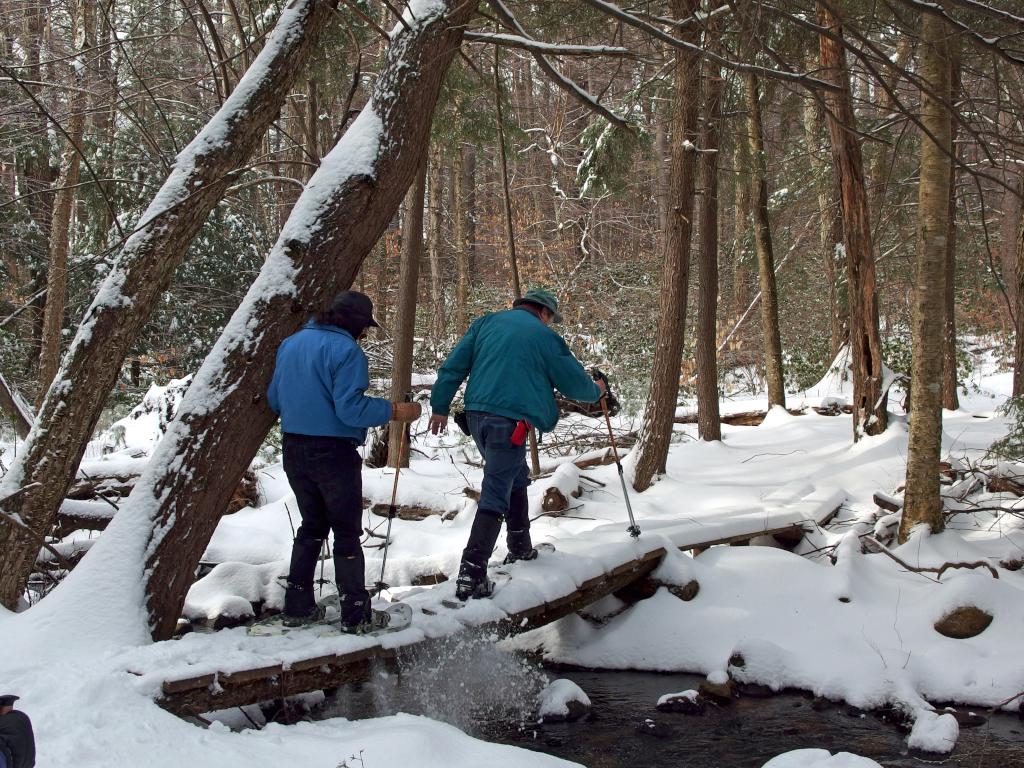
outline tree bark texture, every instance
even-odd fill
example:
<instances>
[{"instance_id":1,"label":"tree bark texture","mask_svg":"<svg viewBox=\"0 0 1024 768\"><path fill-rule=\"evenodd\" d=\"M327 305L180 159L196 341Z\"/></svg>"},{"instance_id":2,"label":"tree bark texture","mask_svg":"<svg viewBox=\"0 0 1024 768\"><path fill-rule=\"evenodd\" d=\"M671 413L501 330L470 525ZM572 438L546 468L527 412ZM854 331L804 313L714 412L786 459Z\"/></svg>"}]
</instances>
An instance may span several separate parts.
<instances>
[{"instance_id":1,"label":"tree bark texture","mask_svg":"<svg viewBox=\"0 0 1024 768\"><path fill-rule=\"evenodd\" d=\"M804 121L805 139L817 194L819 220L819 239L823 269L828 295L827 302L829 317L829 359L835 360L847 336L847 329L844 320L846 309L840 296L839 273L842 265L837 262L842 242L842 223L837 196L836 180L830 164L825 161L820 152L820 144L824 126L824 116L817 101L806 99L804 105Z\"/></svg>"},{"instance_id":2,"label":"tree bark texture","mask_svg":"<svg viewBox=\"0 0 1024 768\"><path fill-rule=\"evenodd\" d=\"M943 408L953 410L959 409L957 370L957 338L955 310L956 263L957 238L956 207L957 132L959 124L951 119L949 170L950 177L948 189L947 235L945 253L944 315L942 397ZM955 42L951 40L949 44L950 88L950 104L955 104L960 96L959 57Z\"/></svg>"},{"instance_id":3,"label":"tree bark texture","mask_svg":"<svg viewBox=\"0 0 1024 768\"><path fill-rule=\"evenodd\" d=\"M468 301L471 278L469 266L469 252L467 219L468 218L464 154L463 148L459 146L453 154L452 175L452 202L453 236L456 264L455 331L458 336L463 335L468 328Z\"/></svg>"},{"instance_id":4,"label":"tree bark texture","mask_svg":"<svg viewBox=\"0 0 1024 768\"><path fill-rule=\"evenodd\" d=\"M504 133L502 101L503 93L500 70L499 46L495 46L494 78L496 122L499 162L501 174L503 208L505 228L507 255L509 262L513 299L522 296L515 239L514 220L511 205L511 198Z\"/></svg>"},{"instance_id":5,"label":"tree bark texture","mask_svg":"<svg viewBox=\"0 0 1024 768\"><path fill-rule=\"evenodd\" d=\"M431 153L429 168L427 236L427 247L430 269L430 290L431 304L430 325L431 337L437 343L445 336L445 317L444 276L442 251L444 239L442 211L444 166L440 149L436 147Z\"/></svg>"},{"instance_id":6,"label":"tree bark texture","mask_svg":"<svg viewBox=\"0 0 1024 768\"><path fill-rule=\"evenodd\" d=\"M743 77L747 110L747 138L749 143L753 172L750 177L754 238L761 294L760 304L762 325L763 355L768 394L768 406L785 406L785 389L780 330L778 315L778 303L773 246L768 206L767 160L764 145L758 79L754 73L745 73Z\"/></svg>"},{"instance_id":7,"label":"tree bark texture","mask_svg":"<svg viewBox=\"0 0 1024 768\"><path fill-rule=\"evenodd\" d=\"M411 389L411 384L420 265L424 242L423 230L427 172L427 163L424 162L405 198L405 214L402 233L402 247L395 321L392 329L393 349L391 400L399 403ZM389 429L388 464L392 468L409 466L408 444L403 447L405 424L394 424L395 428Z\"/></svg>"},{"instance_id":8,"label":"tree bark texture","mask_svg":"<svg viewBox=\"0 0 1024 768\"><path fill-rule=\"evenodd\" d=\"M943 521L939 477L942 428L942 401L941 396L945 314L945 293L950 181L951 117L948 107L951 93L948 38L944 21L930 14L923 14L920 56L921 77L928 89L922 89L920 115L922 125L931 135L922 135L918 211L918 237L915 269L912 323L912 359L910 417L905 500L899 532L899 543L905 542L914 526L924 523L934 532L942 531Z\"/></svg>"},{"instance_id":9,"label":"tree bark texture","mask_svg":"<svg viewBox=\"0 0 1024 768\"><path fill-rule=\"evenodd\" d=\"M1015 325L1015 340L1014 373L1012 391L1014 397L1024 396L1024 205L1019 210L1015 250L1015 267L1012 274L1015 287L1014 315Z\"/></svg>"},{"instance_id":10,"label":"tree bark texture","mask_svg":"<svg viewBox=\"0 0 1024 768\"><path fill-rule=\"evenodd\" d=\"M178 158L176 166L125 243L85 317L44 399L23 451L1 486L6 493L39 480L40 484L4 503L4 512L16 514L41 536L50 530L125 357L211 209L221 200L237 169L247 159L281 109L284 100L332 12L333 2L322 0L298 0L283 15L254 66L256 73L243 79L223 107ZM0 528L0 560L6 564L0 573L0 603L13 607L27 582L41 541L7 525Z\"/></svg>"},{"instance_id":11,"label":"tree bark texture","mask_svg":"<svg viewBox=\"0 0 1024 768\"><path fill-rule=\"evenodd\" d=\"M88 102L83 62L71 68L76 89L69 98L65 145L56 182L49 241L46 305L44 310L39 367L39 406L58 370L63 339L62 332L66 303L70 231L78 181ZM78 56L86 55L87 41L93 40L92 24L95 10L90 0L79 0L75 5L71 31Z\"/></svg>"},{"instance_id":12,"label":"tree bark texture","mask_svg":"<svg viewBox=\"0 0 1024 768\"><path fill-rule=\"evenodd\" d=\"M718 174L721 122L722 81L720 66L705 62L703 101L704 119L701 144L700 167L702 190L699 213L700 247L698 263L699 297L695 351L697 374L698 427L699 438L709 441L721 440L721 427L719 405L717 351L717 313L719 290L718 261ZM708 36L714 36L717 26L712 23L708 31Z\"/></svg>"},{"instance_id":13,"label":"tree bark texture","mask_svg":"<svg viewBox=\"0 0 1024 768\"><path fill-rule=\"evenodd\" d=\"M874 435L884 432L887 426L886 400L883 396L883 364L878 326L878 302L875 276L876 272L863 161L859 139L853 131L856 121L852 106L849 76L842 47L838 41L824 35L819 35L822 76L840 87L841 91L825 93L825 99L829 109L828 122L834 164L839 178L848 279L849 330L851 349L851 372L853 383L853 432L855 441L865 434ZM843 37L842 23L825 5L818 3L818 22L838 38Z\"/></svg>"},{"instance_id":14,"label":"tree bark texture","mask_svg":"<svg viewBox=\"0 0 1024 768\"><path fill-rule=\"evenodd\" d=\"M197 375L139 484L118 516L143 517L153 524L143 567L146 602L153 637L166 638L173 632L196 566L211 537L226 502L275 419L265 399L278 345L331 297L352 283L362 262L389 223L425 158L432 115L444 75L460 44L463 30L477 4L452 1L434 5L396 33L369 103L312 177L260 274ZM366 157L367 136L376 136L376 154ZM352 172L353 155L369 160L367 166Z\"/></svg>"},{"instance_id":15,"label":"tree bark texture","mask_svg":"<svg viewBox=\"0 0 1024 768\"><path fill-rule=\"evenodd\" d=\"M633 485L638 492L649 487L655 474L665 472L677 401L684 336L697 159L694 149L698 140L699 60L690 53L675 48L672 105L668 228L664 235L663 266L654 358L646 411L635 453ZM676 18L687 18L700 8L700 0L673 0L670 6ZM699 30L687 28L679 30L678 36L696 45L699 41Z\"/></svg>"}]
</instances>

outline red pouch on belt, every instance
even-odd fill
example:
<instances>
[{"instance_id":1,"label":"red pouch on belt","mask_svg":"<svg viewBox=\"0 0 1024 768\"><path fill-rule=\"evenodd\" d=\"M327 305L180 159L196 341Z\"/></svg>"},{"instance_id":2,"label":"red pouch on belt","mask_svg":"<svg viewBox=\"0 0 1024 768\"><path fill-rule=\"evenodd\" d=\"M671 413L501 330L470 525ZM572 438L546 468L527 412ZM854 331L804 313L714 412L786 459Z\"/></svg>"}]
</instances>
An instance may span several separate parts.
<instances>
[{"instance_id":1,"label":"red pouch on belt","mask_svg":"<svg viewBox=\"0 0 1024 768\"><path fill-rule=\"evenodd\" d=\"M523 419L517 422L516 427L511 437L511 443L516 447L523 445L531 425Z\"/></svg>"}]
</instances>

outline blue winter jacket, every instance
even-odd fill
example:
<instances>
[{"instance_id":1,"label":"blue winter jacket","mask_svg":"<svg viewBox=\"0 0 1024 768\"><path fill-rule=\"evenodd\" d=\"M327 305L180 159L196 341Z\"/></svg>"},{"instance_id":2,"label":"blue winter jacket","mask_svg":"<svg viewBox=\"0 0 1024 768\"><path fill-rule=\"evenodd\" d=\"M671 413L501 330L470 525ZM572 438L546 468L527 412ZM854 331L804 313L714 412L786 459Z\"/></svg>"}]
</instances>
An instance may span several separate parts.
<instances>
[{"instance_id":1,"label":"blue winter jacket","mask_svg":"<svg viewBox=\"0 0 1024 768\"><path fill-rule=\"evenodd\" d=\"M441 367L431 393L431 408L434 413L448 415L451 402L463 380L468 379L464 400L466 409L496 414L517 420L523 419L544 431L551 431L559 418L553 392L554 388L570 399L585 402L598 402L602 392L573 355L560 335L543 323L537 316L525 309L513 309L485 315L474 322Z\"/></svg>"},{"instance_id":2,"label":"blue winter jacket","mask_svg":"<svg viewBox=\"0 0 1024 768\"><path fill-rule=\"evenodd\" d=\"M274 373L268 392L268 402L272 410L281 416L282 432L307 435L344 437L364 442L367 428L387 423L391 416L391 403L385 399L366 396L365 391L369 385L368 361L364 352L349 332L332 325L320 325L310 320L301 330L285 339L278 349Z\"/></svg>"}]
</instances>

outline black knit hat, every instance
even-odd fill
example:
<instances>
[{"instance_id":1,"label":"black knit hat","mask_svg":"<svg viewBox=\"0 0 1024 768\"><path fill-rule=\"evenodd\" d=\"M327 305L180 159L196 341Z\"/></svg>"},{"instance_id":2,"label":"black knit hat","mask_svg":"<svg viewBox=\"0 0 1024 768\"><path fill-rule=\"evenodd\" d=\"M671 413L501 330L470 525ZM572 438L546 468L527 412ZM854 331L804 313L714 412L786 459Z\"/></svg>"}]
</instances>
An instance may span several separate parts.
<instances>
[{"instance_id":1,"label":"black knit hat","mask_svg":"<svg viewBox=\"0 0 1024 768\"><path fill-rule=\"evenodd\" d=\"M0 695L0 707L13 706L14 702L20 698L19 696L15 695Z\"/></svg>"},{"instance_id":2,"label":"black knit hat","mask_svg":"<svg viewBox=\"0 0 1024 768\"><path fill-rule=\"evenodd\" d=\"M371 299L366 295L357 291L348 290L340 293L335 297L330 307L330 311L352 319L364 327L379 327L378 323L373 319L373 305Z\"/></svg>"}]
</instances>

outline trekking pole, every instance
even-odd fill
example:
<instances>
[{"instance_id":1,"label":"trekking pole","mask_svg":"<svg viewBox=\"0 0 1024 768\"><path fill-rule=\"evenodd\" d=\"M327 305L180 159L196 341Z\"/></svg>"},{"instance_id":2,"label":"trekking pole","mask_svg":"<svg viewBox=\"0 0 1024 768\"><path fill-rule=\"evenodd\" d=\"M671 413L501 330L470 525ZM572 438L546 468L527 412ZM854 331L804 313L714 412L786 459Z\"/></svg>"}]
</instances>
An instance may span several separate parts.
<instances>
[{"instance_id":1,"label":"trekking pole","mask_svg":"<svg viewBox=\"0 0 1024 768\"><path fill-rule=\"evenodd\" d=\"M635 521L632 509L625 479L622 465L620 461L612 428L605 395L603 392L600 401L603 413L606 423L613 452L614 459L617 467L619 477L630 522L630 525L627 530L631 537L636 538L640 537L641 531Z\"/></svg>"},{"instance_id":2,"label":"trekking pole","mask_svg":"<svg viewBox=\"0 0 1024 768\"><path fill-rule=\"evenodd\" d=\"M406 448L406 444L409 437L410 426L406 424L402 428L399 445L399 451L396 463L396 471L394 479L391 499L388 512L388 519L383 548L383 553L380 576L374 586L375 594L380 595L382 591L390 588L389 584L383 582L393 520L397 515L396 499L402 461ZM404 402L411 402L411 393L406 393Z\"/></svg>"}]
</instances>

